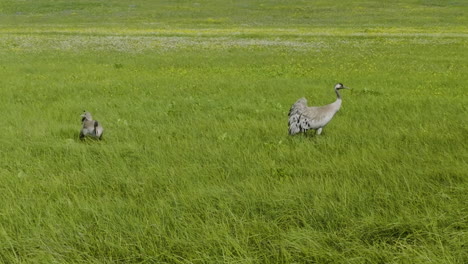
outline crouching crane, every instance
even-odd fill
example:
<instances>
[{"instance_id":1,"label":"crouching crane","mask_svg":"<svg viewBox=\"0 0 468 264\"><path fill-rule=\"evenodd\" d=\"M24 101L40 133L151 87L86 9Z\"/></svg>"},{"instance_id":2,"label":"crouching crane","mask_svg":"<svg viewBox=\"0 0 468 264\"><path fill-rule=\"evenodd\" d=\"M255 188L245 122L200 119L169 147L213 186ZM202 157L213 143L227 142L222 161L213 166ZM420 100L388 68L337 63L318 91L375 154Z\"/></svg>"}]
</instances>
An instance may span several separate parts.
<instances>
[{"instance_id":1,"label":"crouching crane","mask_svg":"<svg viewBox=\"0 0 468 264\"><path fill-rule=\"evenodd\" d=\"M289 121L288 119L289 133L290 135L294 135L298 133L304 133L308 130L315 129L317 136L321 134L323 127L327 125L338 111L340 109L342 101L339 91L341 89L351 89L338 82L334 87L337 97L336 101L330 104L322 106L307 106L307 101L305 98L301 98L293 104L289 112Z\"/></svg>"},{"instance_id":2,"label":"crouching crane","mask_svg":"<svg viewBox=\"0 0 468 264\"><path fill-rule=\"evenodd\" d=\"M87 136L89 136L93 138L100 139L102 138L103 131L103 127L101 125L97 120L93 120L91 113L84 111L85 112L81 115L82 121L82 128L80 132L80 139L82 140Z\"/></svg>"}]
</instances>

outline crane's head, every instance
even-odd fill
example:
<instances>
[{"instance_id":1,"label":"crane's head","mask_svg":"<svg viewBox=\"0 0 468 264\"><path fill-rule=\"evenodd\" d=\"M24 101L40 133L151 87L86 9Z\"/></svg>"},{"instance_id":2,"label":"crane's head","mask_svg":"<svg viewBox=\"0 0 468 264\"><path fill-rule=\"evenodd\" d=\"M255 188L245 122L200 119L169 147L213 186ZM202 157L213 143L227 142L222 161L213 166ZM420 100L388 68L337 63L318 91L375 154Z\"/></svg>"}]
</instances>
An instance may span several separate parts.
<instances>
[{"instance_id":1,"label":"crane's head","mask_svg":"<svg viewBox=\"0 0 468 264\"><path fill-rule=\"evenodd\" d=\"M341 83L337 83L334 88L335 90L344 89L352 89L350 88L345 86Z\"/></svg>"},{"instance_id":2,"label":"crane's head","mask_svg":"<svg viewBox=\"0 0 468 264\"><path fill-rule=\"evenodd\" d=\"M84 111L82 115L81 114L82 120L83 123L85 120L91 121L92 119L92 117L90 113L85 111Z\"/></svg>"}]
</instances>

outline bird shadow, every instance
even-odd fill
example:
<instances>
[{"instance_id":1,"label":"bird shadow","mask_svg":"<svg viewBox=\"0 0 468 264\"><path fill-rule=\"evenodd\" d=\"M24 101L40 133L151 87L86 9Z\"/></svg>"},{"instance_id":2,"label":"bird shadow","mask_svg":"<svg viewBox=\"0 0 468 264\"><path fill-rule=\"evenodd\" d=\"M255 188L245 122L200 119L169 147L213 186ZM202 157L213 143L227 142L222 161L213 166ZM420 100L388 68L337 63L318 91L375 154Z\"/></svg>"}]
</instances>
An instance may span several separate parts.
<instances>
[{"instance_id":1,"label":"bird shadow","mask_svg":"<svg viewBox=\"0 0 468 264\"><path fill-rule=\"evenodd\" d=\"M319 136L315 130L309 130L307 131L303 133L302 133L304 137L309 138L317 138L325 135L327 133L323 132L322 132Z\"/></svg>"},{"instance_id":2,"label":"bird shadow","mask_svg":"<svg viewBox=\"0 0 468 264\"><path fill-rule=\"evenodd\" d=\"M93 142L104 142L105 140L103 136L100 137L102 138L95 138L90 136L86 136L82 138L81 139L79 134L77 134L76 137L78 142L90 143Z\"/></svg>"},{"instance_id":3,"label":"bird shadow","mask_svg":"<svg viewBox=\"0 0 468 264\"><path fill-rule=\"evenodd\" d=\"M317 139L322 137L326 135L327 134L323 132L319 135L314 131L308 130L310 131L308 131L298 134L291 136L290 134L289 138L298 138L309 139L311 140L317 138Z\"/></svg>"}]
</instances>

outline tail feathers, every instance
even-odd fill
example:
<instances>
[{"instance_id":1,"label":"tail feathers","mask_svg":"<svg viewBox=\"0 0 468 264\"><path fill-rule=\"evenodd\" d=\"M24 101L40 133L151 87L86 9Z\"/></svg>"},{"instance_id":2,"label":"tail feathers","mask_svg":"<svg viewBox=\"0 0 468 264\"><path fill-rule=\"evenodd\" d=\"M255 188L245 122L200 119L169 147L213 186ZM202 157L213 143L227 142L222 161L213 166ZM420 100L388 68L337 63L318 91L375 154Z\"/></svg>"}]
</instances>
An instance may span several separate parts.
<instances>
[{"instance_id":1,"label":"tail feathers","mask_svg":"<svg viewBox=\"0 0 468 264\"><path fill-rule=\"evenodd\" d=\"M301 98L295 102L291 107L288 116L290 117L293 115L298 114L300 115L307 107L307 101L305 98Z\"/></svg>"},{"instance_id":2,"label":"tail feathers","mask_svg":"<svg viewBox=\"0 0 468 264\"><path fill-rule=\"evenodd\" d=\"M296 114L291 116L290 116L288 124L289 126L289 135L294 135L298 133L302 132L301 126L300 123L300 115Z\"/></svg>"},{"instance_id":3,"label":"tail feathers","mask_svg":"<svg viewBox=\"0 0 468 264\"><path fill-rule=\"evenodd\" d=\"M99 139L101 139L103 132L103 127L97 122L99 121L95 121L94 126L94 136Z\"/></svg>"},{"instance_id":4,"label":"tail feathers","mask_svg":"<svg viewBox=\"0 0 468 264\"><path fill-rule=\"evenodd\" d=\"M307 101L305 98L301 98L295 102L291 107L288 115L289 117L288 122L289 130L289 134L292 135L302 132L301 126L300 123L301 116L306 108L307 108Z\"/></svg>"}]
</instances>

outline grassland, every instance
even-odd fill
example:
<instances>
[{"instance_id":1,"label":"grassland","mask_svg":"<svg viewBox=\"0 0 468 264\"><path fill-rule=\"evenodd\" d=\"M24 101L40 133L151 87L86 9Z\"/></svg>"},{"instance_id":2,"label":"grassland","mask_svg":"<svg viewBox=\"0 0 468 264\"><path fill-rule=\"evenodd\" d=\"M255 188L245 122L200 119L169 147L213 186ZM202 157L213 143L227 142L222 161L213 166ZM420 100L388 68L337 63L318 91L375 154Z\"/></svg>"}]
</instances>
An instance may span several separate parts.
<instances>
[{"instance_id":1,"label":"grassland","mask_svg":"<svg viewBox=\"0 0 468 264\"><path fill-rule=\"evenodd\" d=\"M352 1L166 1L19 1L5 0L0 3L0 110L2 114L0 137L0 263L467 263L468 221L468 94L466 84L468 31L466 1L390 1ZM335 98L332 87L338 81L354 89L343 93L343 108L320 136L287 136L287 113L292 102L305 95L313 105L331 103ZM104 141L78 140L81 112L86 108L105 126Z\"/></svg>"}]
</instances>

